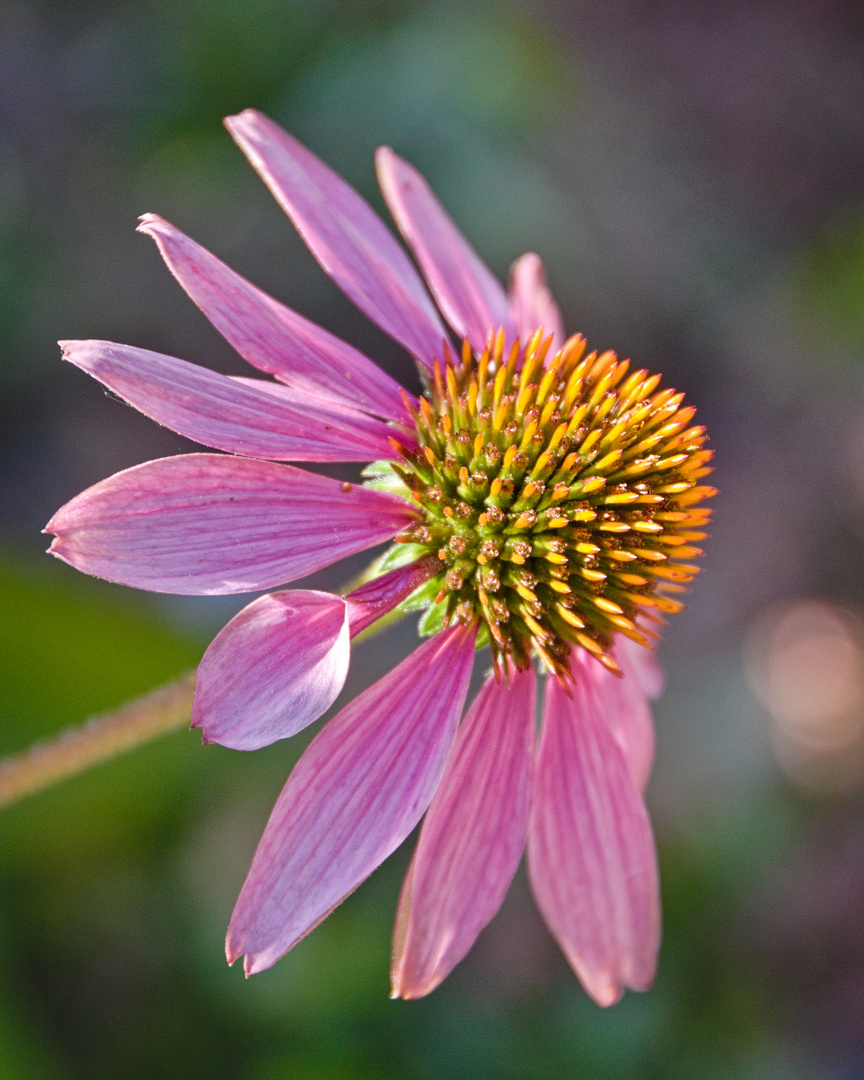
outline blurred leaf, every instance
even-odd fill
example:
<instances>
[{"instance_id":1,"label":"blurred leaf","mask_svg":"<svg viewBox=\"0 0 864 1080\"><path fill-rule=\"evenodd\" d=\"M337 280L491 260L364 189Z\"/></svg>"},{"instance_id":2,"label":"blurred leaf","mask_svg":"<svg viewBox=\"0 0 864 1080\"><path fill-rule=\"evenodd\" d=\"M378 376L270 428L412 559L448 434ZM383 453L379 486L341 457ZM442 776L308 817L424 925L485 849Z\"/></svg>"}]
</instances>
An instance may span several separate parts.
<instances>
[{"instance_id":1,"label":"blurred leaf","mask_svg":"<svg viewBox=\"0 0 864 1080\"><path fill-rule=\"evenodd\" d=\"M799 313L809 324L809 330L813 337L834 339L835 343L858 350L864 349L864 210L846 213L815 238L803 255L794 282L801 301Z\"/></svg>"}]
</instances>

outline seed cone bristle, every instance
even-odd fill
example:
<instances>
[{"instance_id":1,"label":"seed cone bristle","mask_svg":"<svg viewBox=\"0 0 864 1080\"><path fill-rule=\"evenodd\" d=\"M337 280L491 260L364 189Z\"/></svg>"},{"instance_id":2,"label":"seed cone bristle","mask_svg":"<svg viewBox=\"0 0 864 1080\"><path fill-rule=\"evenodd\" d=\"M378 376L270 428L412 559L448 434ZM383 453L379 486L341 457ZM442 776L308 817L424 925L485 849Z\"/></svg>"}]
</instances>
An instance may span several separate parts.
<instances>
[{"instance_id":1,"label":"seed cone bristle","mask_svg":"<svg viewBox=\"0 0 864 1080\"><path fill-rule=\"evenodd\" d=\"M671 597L699 571L691 563L711 512L699 504L715 491L697 482L710 472L704 428L690 425L695 412L672 389L658 390L660 378L641 370L628 374L629 364L610 352L585 354L585 340L576 334L549 360L551 339L538 330L523 349L518 341L503 355L504 333L499 331L476 362L466 340L460 361L446 351L442 364L436 363L431 388L414 413L418 451L399 449L404 462L394 466L418 506L418 521L396 540L417 544L436 554L441 563L437 601L445 606L444 623L475 618L486 624L496 666L505 654L519 667L528 666L533 649L557 675L567 675L570 649L584 647L613 672L619 670L609 651L618 632L650 647L645 622L684 607Z\"/></svg>"}]
</instances>

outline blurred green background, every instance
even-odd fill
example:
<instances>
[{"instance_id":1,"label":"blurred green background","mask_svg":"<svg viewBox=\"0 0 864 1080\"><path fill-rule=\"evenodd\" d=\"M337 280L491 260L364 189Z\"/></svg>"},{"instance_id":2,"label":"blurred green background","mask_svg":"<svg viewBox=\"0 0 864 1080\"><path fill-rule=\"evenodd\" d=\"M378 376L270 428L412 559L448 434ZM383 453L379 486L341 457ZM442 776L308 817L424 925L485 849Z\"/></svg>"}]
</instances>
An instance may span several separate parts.
<instances>
[{"instance_id":1,"label":"blurred green background","mask_svg":"<svg viewBox=\"0 0 864 1080\"><path fill-rule=\"evenodd\" d=\"M409 852L400 852L292 954L249 982L222 960L223 931L268 810L308 736L248 756L201 745L199 735L183 731L0 813L0 1076L5 1080L463 1080L854 1079L864 1077L864 7L841 0L743 0L588 3L384 0L2 0L0 26L0 752L11 752L168 680L190 666L241 600L160 598L85 579L44 557L41 529L58 505L112 471L192 445L137 415L59 360L56 338L109 337L241 374L243 365L176 286L149 241L133 232L139 213L159 212L274 295L353 342L411 386L411 363L328 282L221 127L222 115L253 105L285 124L381 208L371 155L385 141L420 167L478 250L500 276L523 250L540 251L569 328L663 373L696 404L717 452L716 525L702 576L662 648L668 691L656 708L660 755L649 793L661 850L666 930L656 988L603 1012L584 996L540 923L520 874L502 911L452 977L426 1001L387 1001L391 918ZM394 629L357 648L344 701L412 648L412 634ZM337 588L364 565L361 557L312 578L314 587Z\"/></svg>"}]
</instances>

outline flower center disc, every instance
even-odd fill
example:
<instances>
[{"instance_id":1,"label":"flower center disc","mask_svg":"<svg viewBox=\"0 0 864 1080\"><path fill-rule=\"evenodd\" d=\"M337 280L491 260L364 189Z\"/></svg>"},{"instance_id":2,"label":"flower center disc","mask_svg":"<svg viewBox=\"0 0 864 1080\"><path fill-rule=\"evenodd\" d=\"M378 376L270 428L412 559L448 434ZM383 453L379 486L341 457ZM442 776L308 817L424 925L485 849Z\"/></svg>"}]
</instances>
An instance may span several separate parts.
<instances>
[{"instance_id":1,"label":"flower center disc","mask_svg":"<svg viewBox=\"0 0 864 1080\"><path fill-rule=\"evenodd\" d=\"M660 378L641 370L627 376L629 364L610 352L584 356L585 340L575 335L546 363L551 341L538 331L523 350L517 340L504 361L502 332L476 361L466 340L460 362L445 352L445 365L435 364L433 385L415 413L418 450L395 467L419 509L419 520L396 540L421 545L441 561L437 602L445 606L443 623L476 618L485 624L496 663L503 654L524 668L534 649L554 672L565 674L570 649L580 645L617 672L610 650L618 632L647 645L644 619L684 607L663 593L680 592L699 570L685 561L703 553L691 544L702 539L710 511L698 505L715 491L696 482L709 472L704 427L687 427L696 410L682 407L683 396L670 389L657 391Z\"/></svg>"}]
</instances>

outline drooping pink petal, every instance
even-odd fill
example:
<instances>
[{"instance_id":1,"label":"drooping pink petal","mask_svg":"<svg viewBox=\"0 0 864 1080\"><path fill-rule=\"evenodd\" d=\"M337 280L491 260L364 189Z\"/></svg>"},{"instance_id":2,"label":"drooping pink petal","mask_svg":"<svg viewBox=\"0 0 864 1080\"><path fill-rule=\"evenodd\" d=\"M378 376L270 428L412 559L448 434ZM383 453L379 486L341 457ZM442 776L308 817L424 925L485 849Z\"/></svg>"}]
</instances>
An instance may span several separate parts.
<instances>
[{"instance_id":1,"label":"drooping pink petal","mask_svg":"<svg viewBox=\"0 0 864 1080\"><path fill-rule=\"evenodd\" d=\"M458 626L427 641L396 668L344 708L312 742L296 766L275 805L233 913L225 945L229 963L244 954L247 975L269 967L322 920L407 837L427 807L440 778L467 691L473 657L474 630Z\"/></svg>"},{"instance_id":2,"label":"drooping pink petal","mask_svg":"<svg viewBox=\"0 0 864 1080\"><path fill-rule=\"evenodd\" d=\"M380 147L376 154L378 178L384 197L403 236L413 251L442 313L461 339L467 336L475 352L483 351L490 331L503 326L509 340L513 336L508 302L503 288L459 231L420 173L387 147Z\"/></svg>"},{"instance_id":3,"label":"drooping pink petal","mask_svg":"<svg viewBox=\"0 0 864 1080\"><path fill-rule=\"evenodd\" d=\"M560 311L547 285L541 259L536 254L527 253L513 263L510 274L509 297L510 312L518 335L524 344L538 328L543 327L546 335L553 334L553 341L549 354L550 356L564 344L564 334Z\"/></svg>"},{"instance_id":4,"label":"drooping pink petal","mask_svg":"<svg viewBox=\"0 0 864 1080\"><path fill-rule=\"evenodd\" d=\"M431 992L466 954L481 931L499 909L521 857L527 833L532 784L535 716L535 682L533 668L520 672L510 669L510 686L490 675L462 724L443 777L425 818L417 848L400 899L391 978L394 997L416 998Z\"/></svg>"},{"instance_id":5,"label":"drooping pink petal","mask_svg":"<svg viewBox=\"0 0 864 1080\"><path fill-rule=\"evenodd\" d=\"M402 248L372 208L353 188L280 127L253 109L225 119L226 127L292 221L323 268L364 313L426 365L441 355L446 333L422 281Z\"/></svg>"},{"instance_id":6,"label":"drooping pink petal","mask_svg":"<svg viewBox=\"0 0 864 1080\"><path fill-rule=\"evenodd\" d=\"M635 784L640 791L644 791L650 777L655 751L655 736L653 720L648 699L643 688L631 669L628 656L620 646L620 639L616 644L614 655L624 673L624 678L614 675L588 654L575 658L572 663L575 680L590 682L600 714L621 749Z\"/></svg>"},{"instance_id":7,"label":"drooping pink petal","mask_svg":"<svg viewBox=\"0 0 864 1080\"><path fill-rule=\"evenodd\" d=\"M295 461L367 461L396 456L388 439L393 430L381 420L318 398L297 401L176 358L138 348L105 341L62 341L63 358L90 374L144 414L180 434L207 446L246 456Z\"/></svg>"},{"instance_id":8,"label":"drooping pink petal","mask_svg":"<svg viewBox=\"0 0 864 1080\"><path fill-rule=\"evenodd\" d=\"M647 812L618 745L600 715L589 684L575 683L572 700L554 677L547 682L544 724L538 756L528 844L529 877L537 903L549 928L588 993L602 1006L617 1002L625 987L645 990L653 980L660 934L660 914L656 855Z\"/></svg>"},{"instance_id":9,"label":"drooping pink petal","mask_svg":"<svg viewBox=\"0 0 864 1080\"><path fill-rule=\"evenodd\" d=\"M207 251L157 215L144 215L137 230L152 237L175 278L221 334L249 363L299 390L333 399L339 403L402 423L407 419L398 384L363 354L262 292Z\"/></svg>"},{"instance_id":10,"label":"drooping pink petal","mask_svg":"<svg viewBox=\"0 0 864 1080\"><path fill-rule=\"evenodd\" d=\"M197 670L192 727L201 727L205 740L238 750L254 750L295 734L320 717L334 703L344 684L349 664L349 635L347 605L343 598L322 592L298 590L272 593L253 601L227 624L208 647Z\"/></svg>"},{"instance_id":11,"label":"drooping pink petal","mask_svg":"<svg viewBox=\"0 0 864 1080\"><path fill-rule=\"evenodd\" d=\"M615 648L616 659L625 675L635 677L649 700L655 700L663 694L665 675L655 653L619 634Z\"/></svg>"},{"instance_id":12,"label":"drooping pink petal","mask_svg":"<svg viewBox=\"0 0 864 1080\"><path fill-rule=\"evenodd\" d=\"M138 588L180 594L227 594L261 590L290 581L392 537L414 519L410 505L396 496L270 462L219 455L190 454L151 461L116 474L79 494L56 513L44 531L56 534L49 551L84 572Z\"/></svg>"},{"instance_id":13,"label":"drooping pink petal","mask_svg":"<svg viewBox=\"0 0 864 1080\"><path fill-rule=\"evenodd\" d=\"M390 571L360 586L345 597L348 608L350 635L352 639L358 635L405 600L423 583L440 571L441 564L435 555L422 558L408 565Z\"/></svg>"},{"instance_id":14,"label":"drooping pink petal","mask_svg":"<svg viewBox=\"0 0 864 1080\"><path fill-rule=\"evenodd\" d=\"M207 649L198 668L192 727L201 727L205 742L215 742L236 750L253 750L295 734L324 714L343 688L349 664L349 640L394 608L441 567L434 555L394 570L368 582L344 597L322 592L299 590L271 593L249 604L223 628Z\"/></svg>"}]
</instances>

